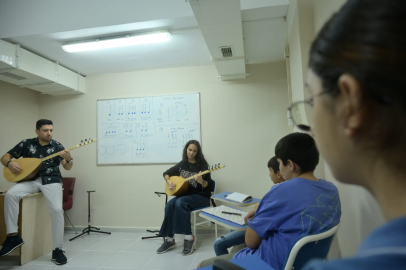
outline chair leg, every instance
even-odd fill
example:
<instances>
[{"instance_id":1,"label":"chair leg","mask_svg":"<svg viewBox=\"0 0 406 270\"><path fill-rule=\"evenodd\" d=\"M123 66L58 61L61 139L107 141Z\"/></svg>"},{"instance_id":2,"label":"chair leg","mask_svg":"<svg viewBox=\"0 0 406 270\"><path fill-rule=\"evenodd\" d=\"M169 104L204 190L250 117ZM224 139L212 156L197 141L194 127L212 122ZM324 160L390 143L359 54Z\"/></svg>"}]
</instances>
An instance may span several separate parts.
<instances>
[{"instance_id":1,"label":"chair leg","mask_svg":"<svg viewBox=\"0 0 406 270\"><path fill-rule=\"evenodd\" d=\"M217 239L218 238L217 231L217 223L215 223L215 238Z\"/></svg>"},{"instance_id":2,"label":"chair leg","mask_svg":"<svg viewBox=\"0 0 406 270\"><path fill-rule=\"evenodd\" d=\"M65 210L64 212L66 215L68 219L76 234L77 234L77 232L68 214Z\"/></svg>"},{"instance_id":3,"label":"chair leg","mask_svg":"<svg viewBox=\"0 0 406 270\"><path fill-rule=\"evenodd\" d=\"M193 213L194 218L193 225L193 234L195 238L196 236L196 212ZM196 249L196 242L195 240L193 248Z\"/></svg>"}]
</instances>

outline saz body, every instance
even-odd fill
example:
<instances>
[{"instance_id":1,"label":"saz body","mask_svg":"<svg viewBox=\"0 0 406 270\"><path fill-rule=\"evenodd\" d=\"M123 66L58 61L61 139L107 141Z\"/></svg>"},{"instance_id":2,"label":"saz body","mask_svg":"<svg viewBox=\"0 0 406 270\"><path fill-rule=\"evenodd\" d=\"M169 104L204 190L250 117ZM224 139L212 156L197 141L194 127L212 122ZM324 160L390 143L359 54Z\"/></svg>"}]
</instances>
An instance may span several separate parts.
<instances>
[{"instance_id":1,"label":"saz body","mask_svg":"<svg viewBox=\"0 0 406 270\"><path fill-rule=\"evenodd\" d=\"M196 175L186 178L184 178L180 176L173 176L168 179L173 182L175 186L172 190L169 189L167 184L165 184L165 193L169 196L179 196L184 194L188 191L189 187L189 182L187 181L194 179ZM213 167L209 170L204 171L199 174L202 175L221 169L225 167L225 165L215 165L217 166L213 168Z\"/></svg>"},{"instance_id":2,"label":"saz body","mask_svg":"<svg viewBox=\"0 0 406 270\"><path fill-rule=\"evenodd\" d=\"M17 182L31 179L36 176L40 169L43 161L50 159L59 155L62 151L56 153L41 159L37 158L25 158L15 159L11 162L16 162L20 164L22 171L17 174L12 173L8 167L4 167L3 174L6 180L10 182ZM91 143L92 143L98 140L96 139L92 140L88 140L83 143L79 144L67 149L69 151Z\"/></svg>"}]
</instances>

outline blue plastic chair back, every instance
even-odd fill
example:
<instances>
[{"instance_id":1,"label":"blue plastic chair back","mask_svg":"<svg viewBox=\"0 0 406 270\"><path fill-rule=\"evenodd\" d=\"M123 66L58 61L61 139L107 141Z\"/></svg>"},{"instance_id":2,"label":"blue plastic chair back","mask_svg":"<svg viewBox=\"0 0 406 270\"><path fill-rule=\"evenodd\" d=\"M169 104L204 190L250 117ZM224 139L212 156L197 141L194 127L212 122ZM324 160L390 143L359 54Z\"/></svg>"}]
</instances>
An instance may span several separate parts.
<instances>
[{"instance_id":1,"label":"blue plastic chair back","mask_svg":"<svg viewBox=\"0 0 406 270\"><path fill-rule=\"evenodd\" d=\"M334 236L338 229L339 225L336 226L320 233L307 235L300 238L290 247L289 254L285 261L284 268L286 270L296 269L300 269L308 262L313 259L320 259L324 260L327 256ZM296 255L292 254L292 249L298 244L300 248ZM292 259L294 260L292 265L290 268L287 264L290 259L290 264L292 263ZM302 248L300 245L304 242ZM326 234L331 234L327 237ZM307 240L312 239L311 242ZM300 240L302 243L298 243ZM296 251L298 247L297 245Z\"/></svg>"},{"instance_id":2,"label":"blue plastic chair back","mask_svg":"<svg viewBox=\"0 0 406 270\"><path fill-rule=\"evenodd\" d=\"M300 269L308 262L313 259L320 259L324 260L327 257L334 235L333 235L329 237L315 242L311 242L304 245L300 250L296 257L295 261L293 265L294 269Z\"/></svg>"}]
</instances>

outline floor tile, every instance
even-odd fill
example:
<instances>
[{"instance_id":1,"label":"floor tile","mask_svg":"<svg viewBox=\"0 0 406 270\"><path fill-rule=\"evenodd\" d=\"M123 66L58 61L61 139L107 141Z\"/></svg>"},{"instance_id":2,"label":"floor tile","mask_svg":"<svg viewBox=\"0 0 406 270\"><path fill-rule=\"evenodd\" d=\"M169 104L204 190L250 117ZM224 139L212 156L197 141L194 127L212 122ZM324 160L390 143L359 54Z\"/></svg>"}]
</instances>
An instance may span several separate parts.
<instances>
[{"instance_id":1,"label":"floor tile","mask_svg":"<svg viewBox=\"0 0 406 270\"><path fill-rule=\"evenodd\" d=\"M55 266L55 262L53 261L52 260L52 252L49 253L44 255L26 264L27 265L42 265ZM65 253L66 258L67 256L68 262L73 258L79 254L83 252L84 251L66 250Z\"/></svg>"},{"instance_id":2,"label":"floor tile","mask_svg":"<svg viewBox=\"0 0 406 270\"><path fill-rule=\"evenodd\" d=\"M154 234L135 232L114 232L110 235L99 234L95 234L86 235L72 241L68 240L76 235L73 231L65 232L64 239L64 250L69 262L62 266L56 266L51 260L51 252L23 266L15 266L15 262L1 262L0 270L52 270L62 268L68 270L126 270L130 269L149 270L185 270L194 269L201 261L215 256L213 245L215 239L214 235L197 235L196 250L192 255L186 256L182 256L184 235L175 235L177 246L173 249L164 254L156 254L156 250L160 247L163 242L162 238L158 238L141 240L142 236L152 235Z\"/></svg>"},{"instance_id":3,"label":"floor tile","mask_svg":"<svg viewBox=\"0 0 406 270\"><path fill-rule=\"evenodd\" d=\"M193 261L191 267L190 265L190 269L196 269L197 265L204 260L212 258L216 256L214 252L214 251L211 253L197 253L196 256L195 260Z\"/></svg>"},{"instance_id":4,"label":"floor tile","mask_svg":"<svg viewBox=\"0 0 406 270\"><path fill-rule=\"evenodd\" d=\"M179 270L189 270L196 257L196 254L194 254L186 256L182 256L181 252L183 248L178 250L170 250L169 252L162 254L157 254L151 261L144 269L146 270L150 269L150 270L154 269Z\"/></svg>"},{"instance_id":5,"label":"floor tile","mask_svg":"<svg viewBox=\"0 0 406 270\"><path fill-rule=\"evenodd\" d=\"M104 241L104 239L91 239L87 238L87 239L80 238L72 241L66 242L64 244L63 250L86 250L99 243L102 241Z\"/></svg>"},{"instance_id":6,"label":"floor tile","mask_svg":"<svg viewBox=\"0 0 406 270\"><path fill-rule=\"evenodd\" d=\"M89 250L109 251L118 251L116 252L122 251L128 247L137 240L133 239L134 240L119 239L112 239L108 238L110 239L105 239L105 240L95 245L88 249Z\"/></svg>"},{"instance_id":7,"label":"floor tile","mask_svg":"<svg viewBox=\"0 0 406 270\"><path fill-rule=\"evenodd\" d=\"M95 267L99 268L103 266L105 264L111 259L118 254L118 252L98 251L85 251L80 254L69 261L69 266L76 267Z\"/></svg>"},{"instance_id":8,"label":"floor tile","mask_svg":"<svg viewBox=\"0 0 406 270\"><path fill-rule=\"evenodd\" d=\"M69 262L68 264L61 266L57 267L55 270L62 268L65 270L96 270L99 268L93 267L75 267L69 266Z\"/></svg>"},{"instance_id":9,"label":"floor tile","mask_svg":"<svg viewBox=\"0 0 406 270\"><path fill-rule=\"evenodd\" d=\"M196 246L196 252L201 253L214 253L213 241L207 241L205 240L200 246Z\"/></svg>"},{"instance_id":10,"label":"floor tile","mask_svg":"<svg viewBox=\"0 0 406 270\"><path fill-rule=\"evenodd\" d=\"M21 266L17 266L10 268L6 268L4 269L11 270L51 270L56 268L58 267L54 264L53 266L37 265L26 265L28 264ZM1 268L0 268L0 269L4 270Z\"/></svg>"},{"instance_id":11,"label":"floor tile","mask_svg":"<svg viewBox=\"0 0 406 270\"><path fill-rule=\"evenodd\" d=\"M144 269L145 266L157 255L154 251L154 253L150 253L128 252L120 252L120 253L103 266L102 269L107 268L113 268L134 269Z\"/></svg>"},{"instance_id":12,"label":"floor tile","mask_svg":"<svg viewBox=\"0 0 406 270\"><path fill-rule=\"evenodd\" d=\"M163 241L159 239L147 239L143 240L139 239L140 240L136 240L134 243L127 247L124 251L128 251L145 252L156 252L157 249L162 245ZM179 246L179 244L176 245Z\"/></svg>"}]
</instances>

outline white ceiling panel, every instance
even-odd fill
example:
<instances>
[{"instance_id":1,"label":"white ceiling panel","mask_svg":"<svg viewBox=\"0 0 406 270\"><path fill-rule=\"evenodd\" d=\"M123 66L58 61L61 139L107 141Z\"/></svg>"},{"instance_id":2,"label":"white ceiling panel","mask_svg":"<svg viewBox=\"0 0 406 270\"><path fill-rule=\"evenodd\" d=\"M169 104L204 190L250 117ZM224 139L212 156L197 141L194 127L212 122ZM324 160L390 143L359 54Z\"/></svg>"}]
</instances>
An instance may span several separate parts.
<instances>
[{"instance_id":1,"label":"white ceiling panel","mask_svg":"<svg viewBox=\"0 0 406 270\"><path fill-rule=\"evenodd\" d=\"M12 43L19 44L24 48L54 62L59 62L62 66L85 75L133 71L140 70L212 64L210 53L189 3L184 0L42 0L0 0L0 38ZM272 61L283 58L284 42L282 17L286 16L288 0L241 0L241 14L247 55L250 63ZM158 30L169 30L172 34L172 40L164 43L127 47L80 53L68 53L62 50L61 45L69 42L94 38L153 31ZM217 36L233 35L231 27L230 32L226 31L227 27L221 27L225 30L217 32ZM223 9L217 12L226 16L227 12ZM213 19L213 28L219 27Z\"/></svg>"}]
</instances>

